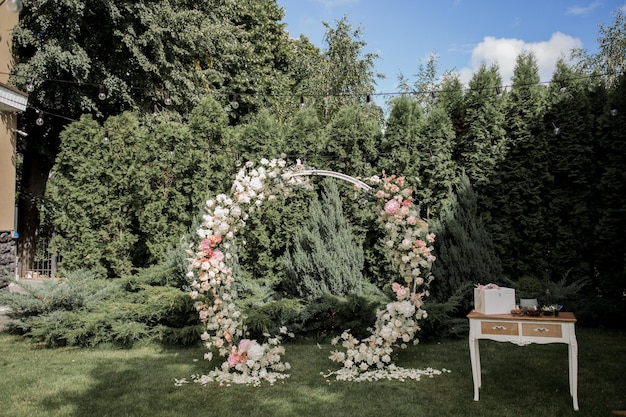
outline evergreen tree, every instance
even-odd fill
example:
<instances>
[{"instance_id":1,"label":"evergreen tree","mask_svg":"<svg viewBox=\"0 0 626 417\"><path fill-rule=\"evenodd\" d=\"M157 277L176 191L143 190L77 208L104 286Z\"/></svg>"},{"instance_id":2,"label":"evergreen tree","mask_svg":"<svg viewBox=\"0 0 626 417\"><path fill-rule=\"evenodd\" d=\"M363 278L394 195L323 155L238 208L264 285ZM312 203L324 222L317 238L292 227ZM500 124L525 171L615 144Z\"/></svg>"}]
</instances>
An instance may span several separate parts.
<instances>
[{"instance_id":1,"label":"evergreen tree","mask_svg":"<svg viewBox=\"0 0 626 417\"><path fill-rule=\"evenodd\" d=\"M380 126L376 119L371 116L373 110L356 104L341 107L326 127L324 144L325 168L356 177L371 175L378 159L378 149L382 135Z\"/></svg>"},{"instance_id":2,"label":"evergreen tree","mask_svg":"<svg viewBox=\"0 0 626 417\"><path fill-rule=\"evenodd\" d=\"M59 150L59 134L70 121L79 119L82 114L93 114L103 121L106 117L130 110L149 112L162 108L171 100L170 107L184 114L190 111L207 91L218 94L226 105L232 92L240 95L241 107L231 114L235 122L261 104L260 99L252 98L286 90L289 85L287 78L288 70L289 42L281 24L282 10L271 0L248 2L213 0L168 2L143 0L131 2L116 0L97 0L86 3L52 0L26 2L13 37L16 55L11 84L25 90L32 83L35 90L29 94L29 106L44 113L44 126L34 124L38 114L29 110L19 122L20 128L29 132L29 140L21 140L17 149L23 156L22 176L18 186L20 190L18 231L20 235L18 246L21 272L30 269L34 256L39 225L39 208L49 175ZM283 102L275 95L274 103L277 107ZM97 99L101 91L105 99Z\"/></svg>"},{"instance_id":3,"label":"evergreen tree","mask_svg":"<svg viewBox=\"0 0 626 417\"><path fill-rule=\"evenodd\" d=\"M569 275L574 278L592 277L595 263L597 241L588 237L593 235L598 211L595 205L595 189L600 167L596 162L597 158L594 149L596 127L594 111L588 91L594 91L593 81L582 73L571 68L561 59L558 63L549 88L549 108L545 116L546 131L559 127L559 135L548 135L550 160L549 171L554 180L546 198L548 211L546 221L550 239L545 242L545 256L549 262L551 278L555 280L561 278L565 271L571 271Z\"/></svg>"},{"instance_id":4,"label":"evergreen tree","mask_svg":"<svg viewBox=\"0 0 626 417\"><path fill-rule=\"evenodd\" d=\"M204 163L208 166L207 171L203 173L207 189L215 195L228 192L231 186L231 179L235 176L236 167L235 163L236 155L234 147L229 140L233 135L229 134L228 117L220 104L213 97L209 96L202 99L200 103L191 113L188 124L192 136L196 141L204 142L204 147L199 147L206 151Z\"/></svg>"},{"instance_id":5,"label":"evergreen tree","mask_svg":"<svg viewBox=\"0 0 626 417\"><path fill-rule=\"evenodd\" d=\"M432 273L435 277L431 289L434 298L440 302L444 302L461 290L465 293L463 309L468 312L473 300L471 291L466 291L471 284L494 282L501 282L503 271L500 261L496 253L492 239L483 224L478 206L478 199L466 174L462 174L460 181L454 186L454 191L450 196L450 203L446 206L433 224L433 231L436 235L435 246L437 260L433 265Z\"/></svg>"},{"instance_id":6,"label":"evergreen tree","mask_svg":"<svg viewBox=\"0 0 626 417\"><path fill-rule=\"evenodd\" d=\"M595 245L597 245L597 269L600 287L602 294L612 301L623 300L623 294L626 288L626 183L624 166L626 168L626 77L622 74L614 82L608 93L608 99L599 120L599 136L597 140L597 155L603 162L597 179L598 197L600 204L600 215L595 228Z\"/></svg>"},{"instance_id":7,"label":"evergreen tree","mask_svg":"<svg viewBox=\"0 0 626 417\"><path fill-rule=\"evenodd\" d=\"M455 138L452 158L458 166L463 166L461 157L462 149L461 142L466 130L466 109L464 95L464 87L459 78L457 73L444 74L441 86L441 91L439 95L439 104L444 107L453 125L455 133Z\"/></svg>"},{"instance_id":8,"label":"evergreen tree","mask_svg":"<svg viewBox=\"0 0 626 417\"><path fill-rule=\"evenodd\" d=\"M143 267L164 261L168 252L175 246L191 225L193 217L204 201L207 187L207 177L210 172L209 143L200 136L193 135L188 126L177 120L168 120L164 114L159 122L149 127L143 136L148 140L137 143L137 163L139 167L137 177L132 180L137 181L138 195L134 197L138 208L133 214L136 218L135 228L140 240L136 246L133 262L134 267ZM145 254L140 253L138 249L143 247L147 250ZM119 169L113 165L110 170Z\"/></svg>"},{"instance_id":9,"label":"evergreen tree","mask_svg":"<svg viewBox=\"0 0 626 417\"><path fill-rule=\"evenodd\" d=\"M251 161L257 161L262 158L279 158L284 151L284 135L282 127L270 113L267 109L262 109L247 123L239 126L238 132L236 136L236 157L240 158L240 162Z\"/></svg>"},{"instance_id":10,"label":"evergreen tree","mask_svg":"<svg viewBox=\"0 0 626 417\"><path fill-rule=\"evenodd\" d=\"M362 247L355 242L351 228L343 214L342 203L336 183L328 179L323 181L324 185L321 202L317 199L312 200L309 207L309 217L303 228L293 239L293 246L284 256L286 276L282 286L290 293L309 300L314 300L326 294L341 296L361 292L364 280L362 273L364 260Z\"/></svg>"},{"instance_id":11,"label":"evergreen tree","mask_svg":"<svg viewBox=\"0 0 626 417\"><path fill-rule=\"evenodd\" d=\"M440 106L435 106L430 110L422 127L419 142L415 145L417 150L419 185L415 193L421 207L423 217L429 219L438 215L457 177L456 165L452 160L453 143L455 137L453 128L444 108Z\"/></svg>"},{"instance_id":12,"label":"evergreen tree","mask_svg":"<svg viewBox=\"0 0 626 417\"><path fill-rule=\"evenodd\" d=\"M460 162L474 187L479 188L488 181L496 163L503 158L505 137L503 105L498 93L501 85L501 79L495 66L488 69L484 64L473 75L469 83L469 89L464 98L465 102L464 133L460 138L460 146L459 150Z\"/></svg>"},{"instance_id":13,"label":"evergreen tree","mask_svg":"<svg viewBox=\"0 0 626 417\"><path fill-rule=\"evenodd\" d=\"M379 170L391 174L397 173L409 177L417 177L417 159L415 147L419 139L420 129L423 122L423 113L417 100L410 96L406 95L402 95L390 101L390 112L386 122L386 126L380 149L381 154L379 164Z\"/></svg>"},{"instance_id":14,"label":"evergreen tree","mask_svg":"<svg viewBox=\"0 0 626 417\"><path fill-rule=\"evenodd\" d=\"M136 212L140 209L140 188L137 182L141 168L138 143L146 143L145 132L141 130L137 118L131 114L126 113L108 120L107 127L111 129L108 136L93 119L85 115L80 121L69 126L62 134L62 146L53 175L50 194L55 210L54 223L58 232L51 245L62 255L61 267L67 270L90 269L114 276L130 273L132 268L133 250L138 240L137 234L133 227Z\"/></svg>"},{"instance_id":15,"label":"evergreen tree","mask_svg":"<svg viewBox=\"0 0 626 417\"><path fill-rule=\"evenodd\" d=\"M305 106L299 110L289 122L286 127L285 140L286 144L285 149L285 153L301 160L307 165L318 168L325 165L321 154L323 150L323 127L316 110L313 106Z\"/></svg>"},{"instance_id":16,"label":"evergreen tree","mask_svg":"<svg viewBox=\"0 0 626 417\"><path fill-rule=\"evenodd\" d=\"M512 89L508 94L506 117L507 134L509 139L506 157L496 168L486 188L488 196L485 203L491 217L488 222L493 237L502 259L505 272L516 278L526 274L535 275L547 270L544 242L549 239L546 220L546 192L550 187L549 164L549 156L547 152L547 137L552 131L543 131L541 123L546 109L545 87L540 85L536 59L532 54L522 54L518 56L514 72Z\"/></svg>"},{"instance_id":17,"label":"evergreen tree","mask_svg":"<svg viewBox=\"0 0 626 417\"><path fill-rule=\"evenodd\" d=\"M126 113L107 119L104 130L92 119L86 116L79 122L71 124L62 135L62 144L47 197L54 203L54 226L57 232L52 245L62 256L61 266L67 270L88 268L106 272L108 276L120 276L131 272L134 268L143 267L165 260L166 253L178 243L181 236L188 230L206 192L206 174L209 166L207 157L209 143L197 136L193 136L187 126L163 114L149 126L142 125L134 113Z\"/></svg>"}]
</instances>

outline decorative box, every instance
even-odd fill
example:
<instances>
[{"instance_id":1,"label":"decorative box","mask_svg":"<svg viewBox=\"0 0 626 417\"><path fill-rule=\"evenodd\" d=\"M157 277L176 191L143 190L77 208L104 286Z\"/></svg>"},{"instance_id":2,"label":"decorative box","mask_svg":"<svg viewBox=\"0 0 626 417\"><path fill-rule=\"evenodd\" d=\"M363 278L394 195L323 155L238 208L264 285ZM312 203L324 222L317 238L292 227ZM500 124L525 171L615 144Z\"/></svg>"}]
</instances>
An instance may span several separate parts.
<instances>
[{"instance_id":1,"label":"decorative box","mask_svg":"<svg viewBox=\"0 0 626 417\"><path fill-rule=\"evenodd\" d=\"M515 308L515 290L511 288L493 286L491 285L474 288L474 301L475 311L484 314L510 314L511 310Z\"/></svg>"}]
</instances>

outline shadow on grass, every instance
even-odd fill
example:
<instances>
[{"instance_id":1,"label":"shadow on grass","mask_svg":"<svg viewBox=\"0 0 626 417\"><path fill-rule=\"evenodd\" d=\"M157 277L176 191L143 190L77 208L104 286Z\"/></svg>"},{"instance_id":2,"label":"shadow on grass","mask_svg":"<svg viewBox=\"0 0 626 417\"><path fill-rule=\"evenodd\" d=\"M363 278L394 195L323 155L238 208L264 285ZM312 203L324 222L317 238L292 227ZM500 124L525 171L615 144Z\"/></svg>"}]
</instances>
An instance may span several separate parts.
<instances>
[{"instance_id":1,"label":"shadow on grass","mask_svg":"<svg viewBox=\"0 0 626 417\"><path fill-rule=\"evenodd\" d=\"M85 387L42 399L47 415L84 417L89 416L266 416L270 417L299 416L339 417L344 416L505 416L610 416L612 411L626 405L626 333L584 329L579 331L579 399L581 412L574 412L569 392L567 366L567 349L565 345L533 345L524 347L481 340L481 355L483 371L483 385L479 402L473 401L473 389L467 340L434 342L412 347L398 355L397 365L416 368L451 368L452 373L416 381L385 381L354 383L324 380L320 373L337 367L327 358L331 348L328 344L317 347L315 343L295 342L286 345L286 358L292 365L289 378L272 386L265 384L259 387L239 386L222 387L215 385L202 386L192 383L179 387L174 386L174 378L187 378L194 373L207 373L212 367L201 359L203 352L201 348L115 352L94 355Z\"/></svg>"}]
</instances>

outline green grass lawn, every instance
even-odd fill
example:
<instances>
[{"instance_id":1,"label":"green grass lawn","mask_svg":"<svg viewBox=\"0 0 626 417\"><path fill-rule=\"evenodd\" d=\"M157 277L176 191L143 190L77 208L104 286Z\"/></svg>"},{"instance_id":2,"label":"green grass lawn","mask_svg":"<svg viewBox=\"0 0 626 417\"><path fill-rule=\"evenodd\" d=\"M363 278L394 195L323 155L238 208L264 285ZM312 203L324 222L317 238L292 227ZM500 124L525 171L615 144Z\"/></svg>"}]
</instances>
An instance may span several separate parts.
<instances>
[{"instance_id":1,"label":"green grass lawn","mask_svg":"<svg viewBox=\"0 0 626 417\"><path fill-rule=\"evenodd\" d=\"M294 341L286 344L286 360L292 364L289 378L271 386L266 383L259 387L239 386L202 386L192 383L177 388L173 380L209 371L210 364L202 360L203 348L164 348L153 345L126 350L108 349L41 349L15 336L0 333L0 415L5 417L18 416L38 417L65 416L268 416L319 416L328 417L351 416L465 416L521 417L566 416L612 416L612 410L626 409L626 332L578 328L579 356L579 413L573 410L568 386L567 345L532 345L524 347L489 341L480 341L483 372L483 385L480 402L473 401L473 387L467 338L424 343L399 352L396 364L412 368L447 368L453 372L417 381L385 381L356 383L328 381L319 374L337 366L327 358L332 346L308 341Z\"/></svg>"}]
</instances>

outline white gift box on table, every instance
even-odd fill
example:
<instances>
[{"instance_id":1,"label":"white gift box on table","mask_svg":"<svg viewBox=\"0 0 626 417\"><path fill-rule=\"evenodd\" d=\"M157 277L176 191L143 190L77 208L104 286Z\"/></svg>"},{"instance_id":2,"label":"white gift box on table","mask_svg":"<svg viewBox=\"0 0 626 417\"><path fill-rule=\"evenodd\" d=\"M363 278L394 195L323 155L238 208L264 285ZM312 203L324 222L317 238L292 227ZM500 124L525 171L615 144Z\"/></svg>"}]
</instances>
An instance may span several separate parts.
<instances>
[{"instance_id":1,"label":"white gift box on table","mask_svg":"<svg viewBox=\"0 0 626 417\"><path fill-rule=\"evenodd\" d=\"M475 311L485 315L510 314L511 310L516 307L515 300L515 290L511 288L499 287L492 284L488 284L490 285L474 288L474 301Z\"/></svg>"}]
</instances>

